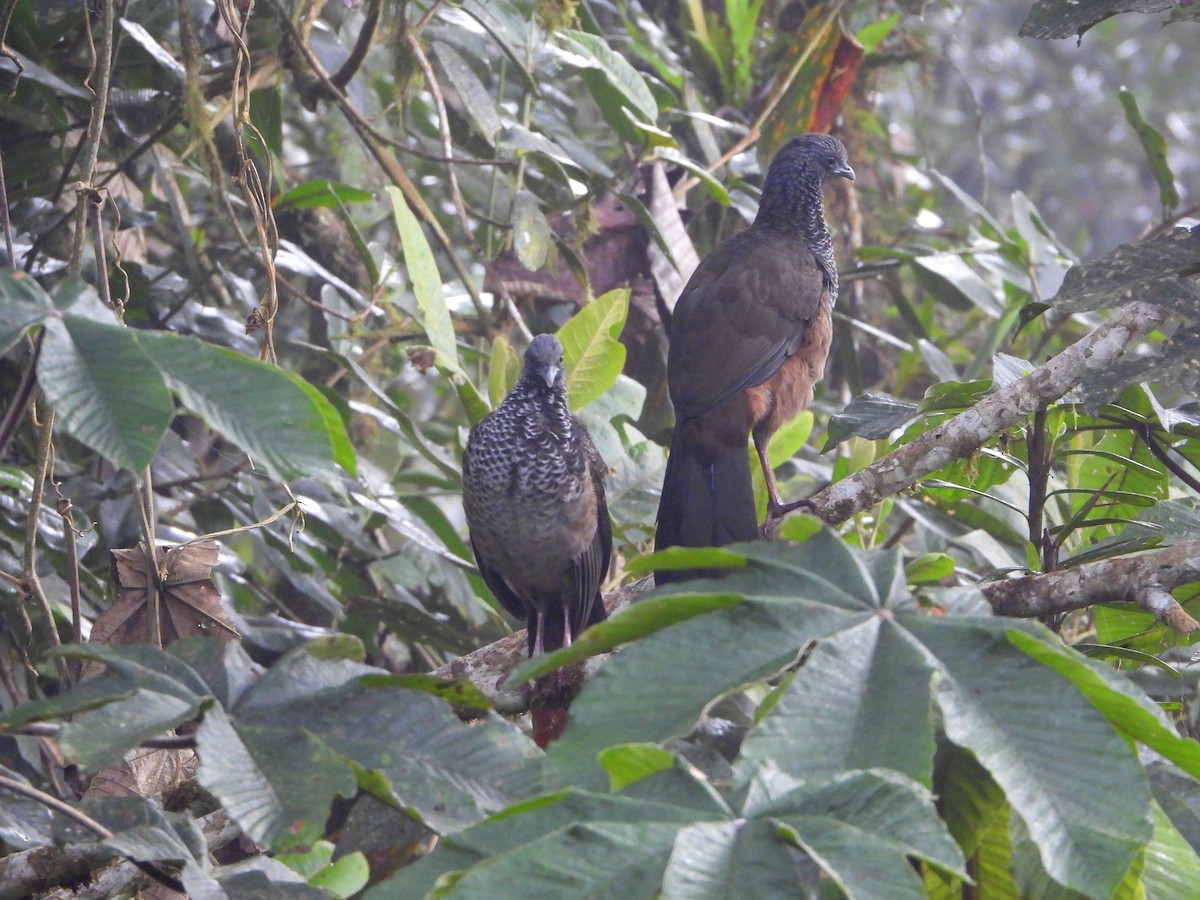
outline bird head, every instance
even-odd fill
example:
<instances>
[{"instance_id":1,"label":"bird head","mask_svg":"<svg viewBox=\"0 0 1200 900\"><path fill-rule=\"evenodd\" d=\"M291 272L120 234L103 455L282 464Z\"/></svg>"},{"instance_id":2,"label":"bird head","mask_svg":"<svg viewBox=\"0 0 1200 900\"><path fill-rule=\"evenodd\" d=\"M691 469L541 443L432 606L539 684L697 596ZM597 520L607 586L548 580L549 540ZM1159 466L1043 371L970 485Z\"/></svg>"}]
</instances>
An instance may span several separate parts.
<instances>
[{"instance_id":1,"label":"bird head","mask_svg":"<svg viewBox=\"0 0 1200 900\"><path fill-rule=\"evenodd\" d=\"M832 135L817 133L809 133L793 139L782 148L771 163L771 168L791 169L798 166L805 166L820 172L824 178L839 177L855 180L855 174L848 162L847 150L842 142Z\"/></svg>"},{"instance_id":2,"label":"bird head","mask_svg":"<svg viewBox=\"0 0 1200 900\"><path fill-rule=\"evenodd\" d=\"M563 379L563 349L558 339L552 334L542 334L535 337L524 354L524 372L527 377L536 378L544 382L549 389Z\"/></svg>"}]
</instances>

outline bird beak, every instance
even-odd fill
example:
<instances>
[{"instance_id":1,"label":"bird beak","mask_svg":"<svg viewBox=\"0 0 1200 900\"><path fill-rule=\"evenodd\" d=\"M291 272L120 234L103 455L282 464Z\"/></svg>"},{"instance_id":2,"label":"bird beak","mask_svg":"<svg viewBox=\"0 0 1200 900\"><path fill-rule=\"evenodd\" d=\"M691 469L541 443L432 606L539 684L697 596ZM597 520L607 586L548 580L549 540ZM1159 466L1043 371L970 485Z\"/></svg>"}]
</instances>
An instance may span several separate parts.
<instances>
[{"instance_id":1,"label":"bird beak","mask_svg":"<svg viewBox=\"0 0 1200 900\"><path fill-rule=\"evenodd\" d=\"M557 365L551 364L544 367L538 367L535 372L545 383L549 387L553 387L558 376L559 368Z\"/></svg>"},{"instance_id":2,"label":"bird beak","mask_svg":"<svg viewBox=\"0 0 1200 900\"><path fill-rule=\"evenodd\" d=\"M853 169L847 164L833 170L831 174L845 178L851 181L855 181L855 174Z\"/></svg>"}]
</instances>

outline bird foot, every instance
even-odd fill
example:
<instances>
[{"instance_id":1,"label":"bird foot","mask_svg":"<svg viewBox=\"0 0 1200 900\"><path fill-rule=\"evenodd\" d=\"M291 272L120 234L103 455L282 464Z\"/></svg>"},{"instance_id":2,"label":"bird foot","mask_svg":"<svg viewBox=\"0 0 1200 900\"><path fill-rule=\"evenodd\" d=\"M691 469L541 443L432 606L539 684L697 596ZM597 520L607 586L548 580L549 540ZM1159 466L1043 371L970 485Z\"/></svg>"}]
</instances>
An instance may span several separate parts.
<instances>
[{"instance_id":1,"label":"bird foot","mask_svg":"<svg viewBox=\"0 0 1200 900\"><path fill-rule=\"evenodd\" d=\"M784 504L769 499L766 520L766 524L773 524L795 510L802 508L811 513L816 513L816 504L810 499L804 499Z\"/></svg>"}]
</instances>

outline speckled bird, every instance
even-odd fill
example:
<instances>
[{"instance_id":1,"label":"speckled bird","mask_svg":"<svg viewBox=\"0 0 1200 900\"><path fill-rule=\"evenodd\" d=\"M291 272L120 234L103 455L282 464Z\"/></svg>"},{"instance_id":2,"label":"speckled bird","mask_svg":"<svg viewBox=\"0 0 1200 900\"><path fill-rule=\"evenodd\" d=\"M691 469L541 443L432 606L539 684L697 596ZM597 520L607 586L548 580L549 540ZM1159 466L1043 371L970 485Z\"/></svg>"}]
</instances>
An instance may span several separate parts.
<instances>
[{"instance_id":1,"label":"speckled bird","mask_svg":"<svg viewBox=\"0 0 1200 900\"><path fill-rule=\"evenodd\" d=\"M506 610L527 623L530 656L569 645L583 629L606 618L599 588L608 570L611 550L611 528L604 491L606 467L585 426L568 408L561 343L553 335L541 334L528 346L520 379L498 407L472 427L463 460L464 507L474 553L484 581Z\"/></svg>"}]
</instances>

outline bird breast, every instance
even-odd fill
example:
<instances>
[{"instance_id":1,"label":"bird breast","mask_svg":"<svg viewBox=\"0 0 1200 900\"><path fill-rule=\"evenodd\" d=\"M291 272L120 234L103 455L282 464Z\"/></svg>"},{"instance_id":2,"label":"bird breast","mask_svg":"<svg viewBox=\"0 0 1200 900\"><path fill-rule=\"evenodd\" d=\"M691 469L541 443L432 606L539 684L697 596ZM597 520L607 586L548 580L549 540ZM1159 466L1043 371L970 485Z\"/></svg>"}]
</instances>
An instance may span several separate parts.
<instances>
[{"instance_id":1,"label":"bird breast","mask_svg":"<svg viewBox=\"0 0 1200 900\"><path fill-rule=\"evenodd\" d=\"M518 594L525 596L561 590L565 578L572 577L573 563L591 544L597 528L597 501L586 459L569 428L565 434L544 416L519 416L520 427L493 428L484 420L469 448L469 464L464 471L464 506L474 543L485 564L501 573Z\"/></svg>"}]
</instances>

